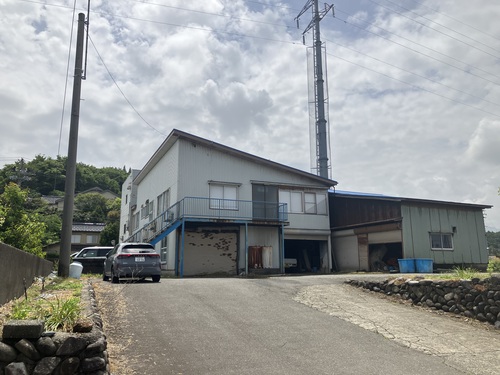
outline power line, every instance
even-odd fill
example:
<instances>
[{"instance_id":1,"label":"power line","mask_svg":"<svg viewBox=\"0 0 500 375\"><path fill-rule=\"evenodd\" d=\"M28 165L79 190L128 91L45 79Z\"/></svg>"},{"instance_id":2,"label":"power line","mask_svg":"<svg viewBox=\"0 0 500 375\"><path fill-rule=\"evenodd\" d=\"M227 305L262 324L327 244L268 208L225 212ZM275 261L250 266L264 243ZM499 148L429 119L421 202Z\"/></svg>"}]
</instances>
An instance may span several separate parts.
<instances>
[{"instance_id":1,"label":"power line","mask_svg":"<svg viewBox=\"0 0 500 375\"><path fill-rule=\"evenodd\" d=\"M71 27L70 37L70 41L68 51L68 53L66 75L64 90L62 108L59 139L57 155L60 156L60 150L62 137L64 117L65 111L65 107L67 92L68 81L70 65L71 50L72 46L73 36L74 23L76 10L76 0L74 0Z\"/></svg>"},{"instance_id":2,"label":"power line","mask_svg":"<svg viewBox=\"0 0 500 375\"><path fill-rule=\"evenodd\" d=\"M227 18L235 20L244 21L262 24L275 26L284 27L288 29L294 29L295 27L286 25L269 22L254 20L246 18L236 17L230 15L219 13L214 13L192 9L185 8L168 5L149 2L145 3L144 1L136 0L131 0L144 5L149 5L167 8L185 11L202 14L221 17Z\"/></svg>"},{"instance_id":3,"label":"power line","mask_svg":"<svg viewBox=\"0 0 500 375\"><path fill-rule=\"evenodd\" d=\"M408 82L402 80L391 76L387 74L380 72L357 63L351 61L341 57L328 53L326 54L334 58L339 59L362 68L378 74L399 82L422 91L435 95L448 100L468 107L487 114L500 118L500 114L493 113L455 99L446 96L430 90Z\"/></svg>"},{"instance_id":4,"label":"power line","mask_svg":"<svg viewBox=\"0 0 500 375\"><path fill-rule=\"evenodd\" d=\"M464 22L464 21L448 15L435 9L429 7L423 3L419 1L415 0L409 0L436 13L446 17L455 21L472 29L482 34L497 40L498 41L500 41L500 38L491 34L485 32L476 27Z\"/></svg>"},{"instance_id":5,"label":"power line","mask_svg":"<svg viewBox=\"0 0 500 375\"><path fill-rule=\"evenodd\" d=\"M448 85L432 79L420 74L412 72L408 70L374 57L352 48L333 41L328 39L324 40L331 43L352 51L367 57L374 60L395 68L402 71L418 77L429 81L447 88L453 90L480 100L493 105L500 107L500 103L491 101L484 98L453 87Z\"/></svg>"},{"instance_id":6,"label":"power line","mask_svg":"<svg viewBox=\"0 0 500 375\"><path fill-rule=\"evenodd\" d=\"M168 135L160 131L153 126L144 118L130 101L125 94L121 89L108 68L101 56L94 43L92 38L89 35L89 39L97 54L101 62L105 68L108 74L112 80L116 87L122 95L123 97L129 105L134 111L142 120L145 124L146 124L152 129L161 135L165 136L166 137Z\"/></svg>"},{"instance_id":7,"label":"power line","mask_svg":"<svg viewBox=\"0 0 500 375\"><path fill-rule=\"evenodd\" d=\"M188 26L177 24L143 19L136 17L113 15L115 14L93 11L95 13L106 16L112 16L118 18L122 18L145 22L185 28L230 35L247 38L252 38L294 45L302 45L302 43L292 41L267 38L235 33L221 31L200 27ZM499 118L498 115L442 95L430 90L425 89L418 86L390 76L372 69L337 56L332 56L346 62L371 71L410 86L430 93L454 102L489 114ZM497 85L497 83L452 65L396 42L383 36L360 27L345 20L339 19L338 20L384 39L439 62L450 66L461 71L472 75ZM147 122L127 98L114 79L99 53L92 39L91 42L100 59L114 83L122 95L131 107L146 124L154 130L164 135ZM417 74L408 71L377 59L378 61L402 70L433 82L474 97L479 98L479 97L451 87ZM66 6L53 5L30 0L19 0L21 1L65 8L70 8ZM489 103L495 104L487 100L480 99ZM356 50L355 52L364 54ZM365 55L370 58L374 58L367 55ZM437 50L433 52L439 53ZM456 60L464 64L463 62Z\"/></svg>"},{"instance_id":8,"label":"power line","mask_svg":"<svg viewBox=\"0 0 500 375\"><path fill-rule=\"evenodd\" d=\"M441 60L432 56L419 51L396 41L390 39L382 35L366 29L350 22L346 20L336 17L335 19L349 25L357 28L365 32L373 35L400 46L421 55L443 64L451 67L465 73L486 81L498 86L500 84L487 78L481 76L477 74L470 71L465 70L457 66ZM499 77L490 72L485 71L481 69L466 63L450 56L445 55L428 47L419 44L408 39L374 25L374 26L408 41L454 60L468 66L472 67L477 70L482 71L495 77L500 79Z\"/></svg>"},{"instance_id":9,"label":"power line","mask_svg":"<svg viewBox=\"0 0 500 375\"><path fill-rule=\"evenodd\" d=\"M422 26L430 29L438 33L448 37L459 42L493 57L500 60L500 57L499 57L472 44L466 42L462 40L436 29L416 20L409 17L404 14L393 9L387 7L373 0L368 0L371 2L398 15L418 24ZM453 30L451 30L459 34L461 34ZM470 39L474 40L471 37Z\"/></svg>"}]
</instances>

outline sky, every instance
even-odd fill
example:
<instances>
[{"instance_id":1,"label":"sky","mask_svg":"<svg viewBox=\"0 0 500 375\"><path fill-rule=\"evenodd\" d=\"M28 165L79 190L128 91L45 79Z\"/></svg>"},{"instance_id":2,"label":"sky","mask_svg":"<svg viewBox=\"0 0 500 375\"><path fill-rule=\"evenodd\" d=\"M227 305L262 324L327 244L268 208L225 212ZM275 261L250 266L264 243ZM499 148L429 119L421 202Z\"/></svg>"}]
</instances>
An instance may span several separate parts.
<instances>
[{"instance_id":1,"label":"sky","mask_svg":"<svg viewBox=\"0 0 500 375\"><path fill-rule=\"evenodd\" d=\"M295 18L310 0L210 0L94 1L90 5L86 78L82 83L77 161L93 166L141 169L166 137L174 128L295 168L311 171L309 95L307 52L312 43L311 30L302 36L312 17L310 9L301 16L297 27ZM492 205L485 213L486 230L500 231L500 149L500 3L489 0L357 0L338 0L319 26L326 53L326 71L331 178L339 182L336 189L417 198ZM67 155L70 121L78 13L87 13L87 0L0 0L0 168L22 158L30 160L39 155L53 158Z\"/></svg>"}]
</instances>

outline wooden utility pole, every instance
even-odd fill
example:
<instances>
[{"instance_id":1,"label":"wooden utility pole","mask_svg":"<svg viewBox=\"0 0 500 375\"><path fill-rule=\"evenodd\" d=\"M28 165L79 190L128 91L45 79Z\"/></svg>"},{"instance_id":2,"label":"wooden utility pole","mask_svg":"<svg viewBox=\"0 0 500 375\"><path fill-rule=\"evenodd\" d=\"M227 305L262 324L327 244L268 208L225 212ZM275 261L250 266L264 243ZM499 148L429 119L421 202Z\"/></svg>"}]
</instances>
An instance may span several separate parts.
<instances>
[{"instance_id":1,"label":"wooden utility pole","mask_svg":"<svg viewBox=\"0 0 500 375\"><path fill-rule=\"evenodd\" d=\"M72 104L69 139L68 153L66 169L65 190L60 251L58 270L58 276L65 277L69 277L69 271L71 248L71 244L74 204L74 199L76 175L76 167L79 120L81 89L84 43L84 34L85 16L82 12L78 14L78 26L76 50L75 67Z\"/></svg>"}]
</instances>

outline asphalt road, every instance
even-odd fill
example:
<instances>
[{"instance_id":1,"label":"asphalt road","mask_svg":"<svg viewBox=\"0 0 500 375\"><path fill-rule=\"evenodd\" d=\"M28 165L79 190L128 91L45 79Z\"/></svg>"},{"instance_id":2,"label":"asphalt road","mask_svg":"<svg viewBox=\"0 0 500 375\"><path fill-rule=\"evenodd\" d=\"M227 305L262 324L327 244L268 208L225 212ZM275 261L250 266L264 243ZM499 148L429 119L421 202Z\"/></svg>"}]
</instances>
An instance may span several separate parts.
<instances>
[{"instance_id":1,"label":"asphalt road","mask_svg":"<svg viewBox=\"0 0 500 375\"><path fill-rule=\"evenodd\" d=\"M335 295L330 292L347 286L342 285L343 278L326 275L309 277L277 277L261 279L246 279L230 278L162 279L160 283L143 282L119 285L101 282L96 285L99 303L102 307L108 341L114 344L115 355L110 357L110 362L116 361L114 375L131 374L369 374L469 374L474 373L441 356L429 354L411 348L376 332L361 327L298 299L299 294L316 287L330 288L329 296ZM353 293L343 293L342 298L356 300L357 290L353 289ZM384 317L383 305L375 314ZM324 299L325 295L314 294L315 298Z\"/></svg>"}]
</instances>

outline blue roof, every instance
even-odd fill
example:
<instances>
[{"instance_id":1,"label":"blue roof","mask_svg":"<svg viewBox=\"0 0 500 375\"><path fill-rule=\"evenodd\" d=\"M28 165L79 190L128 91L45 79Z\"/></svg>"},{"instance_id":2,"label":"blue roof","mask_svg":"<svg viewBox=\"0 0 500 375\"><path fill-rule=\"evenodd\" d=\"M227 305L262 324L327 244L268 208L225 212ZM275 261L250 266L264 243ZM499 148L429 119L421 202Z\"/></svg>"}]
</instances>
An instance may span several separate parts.
<instances>
[{"instance_id":1,"label":"blue roof","mask_svg":"<svg viewBox=\"0 0 500 375\"><path fill-rule=\"evenodd\" d=\"M484 209L493 207L492 205L476 204L470 203L466 203L447 201L443 201L427 199L413 198L391 196L380 194L348 191L344 191L335 189L329 189L329 193L341 195L345 197L362 198L368 198L384 200L403 201L417 203L428 203L432 204L466 206Z\"/></svg>"}]
</instances>

